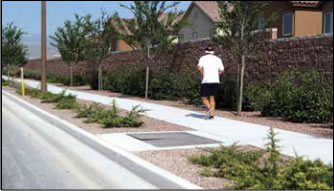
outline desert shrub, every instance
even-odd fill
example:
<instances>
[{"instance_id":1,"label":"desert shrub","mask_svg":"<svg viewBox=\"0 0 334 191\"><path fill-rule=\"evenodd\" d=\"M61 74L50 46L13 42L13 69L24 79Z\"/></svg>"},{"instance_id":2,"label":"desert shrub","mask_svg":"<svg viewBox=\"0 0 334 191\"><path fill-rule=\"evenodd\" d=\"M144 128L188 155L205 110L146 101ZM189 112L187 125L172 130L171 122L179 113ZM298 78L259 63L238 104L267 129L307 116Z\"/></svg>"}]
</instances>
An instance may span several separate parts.
<instances>
[{"instance_id":1,"label":"desert shrub","mask_svg":"<svg viewBox=\"0 0 334 191\"><path fill-rule=\"evenodd\" d=\"M1 80L2 86L9 86L9 81L6 80L2 78Z\"/></svg>"},{"instance_id":2,"label":"desert shrub","mask_svg":"<svg viewBox=\"0 0 334 191\"><path fill-rule=\"evenodd\" d=\"M56 101L56 105L55 108L58 109L75 109L79 108L79 104L76 101L76 97L71 95L64 97L57 102Z\"/></svg>"},{"instance_id":3,"label":"desert shrub","mask_svg":"<svg viewBox=\"0 0 334 191\"><path fill-rule=\"evenodd\" d=\"M145 95L145 80L146 76L145 69L132 69L125 67L120 67L120 66L112 69L108 72L106 73L105 78L104 87L105 89L110 91L122 93L128 95L134 95L142 97Z\"/></svg>"},{"instance_id":4,"label":"desert shrub","mask_svg":"<svg viewBox=\"0 0 334 191\"><path fill-rule=\"evenodd\" d=\"M60 94L56 94L48 93L50 95L46 96L40 97L42 103L56 103L60 101L60 100L65 98L66 97L65 94L66 91L62 91Z\"/></svg>"},{"instance_id":5,"label":"desert shrub","mask_svg":"<svg viewBox=\"0 0 334 191\"><path fill-rule=\"evenodd\" d=\"M305 160L301 157L297 156L295 159L291 160L287 167L284 168L284 172L282 170L277 179L277 183L274 189L280 190L284 189L303 190L333 190L333 168L331 165L327 165L323 164L320 160L313 161Z\"/></svg>"},{"instance_id":6,"label":"desert shrub","mask_svg":"<svg viewBox=\"0 0 334 191\"><path fill-rule=\"evenodd\" d=\"M40 71L29 70L25 70L24 73L24 77L28 79L42 80L41 79L41 75Z\"/></svg>"},{"instance_id":7,"label":"desert shrub","mask_svg":"<svg viewBox=\"0 0 334 191\"><path fill-rule=\"evenodd\" d=\"M50 83L60 83L68 86L69 84L70 86L70 77L65 76L61 74L58 74L50 72L47 75L47 81ZM25 70L24 73L24 77L28 79L41 80L41 73L40 71L30 70ZM73 85L75 86L79 86L84 85L88 83L88 79L85 78L87 77L80 75L74 75L73 78Z\"/></svg>"},{"instance_id":8,"label":"desert shrub","mask_svg":"<svg viewBox=\"0 0 334 191\"><path fill-rule=\"evenodd\" d=\"M98 90L98 72L96 71L94 72L92 72L88 74L86 79L88 84L91 88L91 89L96 90ZM107 83L103 80L104 81L104 85L105 85L109 84ZM106 77L105 78L106 80Z\"/></svg>"},{"instance_id":9,"label":"desert shrub","mask_svg":"<svg viewBox=\"0 0 334 191\"><path fill-rule=\"evenodd\" d=\"M79 118L87 118L95 113L104 109L101 105L97 103L92 103L94 104L89 105L89 107L86 105L84 105L79 108L78 107L77 113L78 113L76 117Z\"/></svg>"},{"instance_id":10,"label":"desert shrub","mask_svg":"<svg viewBox=\"0 0 334 191\"><path fill-rule=\"evenodd\" d=\"M6 67L2 67L1 73L3 74L1 75L6 75L7 77L8 73L12 78L14 76L16 77L20 76L21 72L19 67L15 66L10 66L10 68Z\"/></svg>"},{"instance_id":11,"label":"desert shrub","mask_svg":"<svg viewBox=\"0 0 334 191\"><path fill-rule=\"evenodd\" d=\"M237 84L235 79L231 76L230 76L227 75L222 77L219 89L219 93L217 98L216 101L216 107L218 108L222 108L226 109L235 110L237 106Z\"/></svg>"},{"instance_id":12,"label":"desert shrub","mask_svg":"<svg viewBox=\"0 0 334 191\"><path fill-rule=\"evenodd\" d=\"M147 111L147 110L138 107L141 107L138 105L133 107L131 111L128 112L127 116L123 117L118 116L119 110L116 105L116 104L115 100L112 105L112 108L109 110L107 111L111 114L110 115L104 116L99 120L99 122L104 128L117 127L140 127L143 123L140 119L141 115Z\"/></svg>"},{"instance_id":13,"label":"desert shrub","mask_svg":"<svg viewBox=\"0 0 334 191\"><path fill-rule=\"evenodd\" d=\"M262 82L254 82L249 84L245 87L244 98L244 103L248 103L248 108L246 109L253 111L262 111L265 106L268 105L271 99L271 90L270 86Z\"/></svg>"},{"instance_id":14,"label":"desert shrub","mask_svg":"<svg viewBox=\"0 0 334 191\"><path fill-rule=\"evenodd\" d=\"M150 83L151 97L152 99L161 100L176 100L180 98L181 97L180 95L182 92L179 85L179 81L176 74L165 72L161 72L160 74L156 73Z\"/></svg>"},{"instance_id":15,"label":"desert shrub","mask_svg":"<svg viewBox=\"0 0 334 191\"><path fill-rule=\"evenodd\" d=\"M196 97L192 97L194 96L199 95L199 82L196 76L194 76L190 73L177 72L161 71L157 71L151 76L153 76L150 83L150 90L151 94L150 94L152 99L163 100L173 100L184 99L189 102L194 102L195 104ZM193 91L198 91L197 94Z\"/></svg>"},{"instance_id":16,"label":"desert shrub","mask_svg":"<svg viewBox=\"0 0 334 191\"><path fill-rule=\"evenodd\" d=\"M77 117L80 118L86 118L84 122L87 123L98 123L102 125L102 127L106 128L117 127L140 127L143 123L140 119L141 115L145 112L148 111L143 109L138 106L134 106L131 111L128 112L127 116L123 117L122 118L119 114L120 111L117 105L115 100L113 100L111 107L107 108L102 107L100 104L95 103L89 106L89 107L85 105L78 108L78 113Z\"/></svg>"},{"instance_id":17,"label":"desert shrub","mask_svg":"<svg viewBox=\"0 0 334 191\"><path fill-rule=\"evenodd\" d=\"M268 143L266 147L266 152L258 151L240 151L235 144L217 149L204 149L209 153L196 156L192 156L188 159L196 164L199 164L203 166L199 173L204 176L222 177L233 181L232 189L246 189L269 190L304 190L327 189L333 189L333 166L324 164L318 160L314 161L306 160L298 156L295 158L282 160L278 145L279 142L276 138L277 134L271 129L268 135ZM268 154L268 158L264 156Z\"/></svg>"},{"instance_id":18,"label":"desert shrub","mask_svg":"<svg viewBox=\"0 0 334 191\"><path fill-rule=\"evenodd\" d=\"M235 184L235 189L248 188L256 183L256 177L261 175L260 174L259 168L256 167L255 162L261 157L261 152L254 151L252 152L242 152L237 149L237 145L233 143L233 145L216 149L205 149L211 154L207 155L193 156L189 159L194 163L202 165L206 167L205 172L206 176L210 175L216 177L221 177L229 179L235 181L236 185ZM249 176L252 174L253 176Z\"/></svg>"},{"instance_id":19,"label":"desert shrub","mask_svg":"<svg viewBox=\"0 0 334 191\"><path fill-rule=\"evenodd\" d=\"M301 72L295 69L294 70L290 70L282 74L274 83L271 89L272 95L270 102L263 108L262 115L266 116L283 117L295 122L314 122L319 123L332 121L333 117L332 107L333 103L332 99L333 89L321 74L315 71Z\"/></svg>"}]
</instances>

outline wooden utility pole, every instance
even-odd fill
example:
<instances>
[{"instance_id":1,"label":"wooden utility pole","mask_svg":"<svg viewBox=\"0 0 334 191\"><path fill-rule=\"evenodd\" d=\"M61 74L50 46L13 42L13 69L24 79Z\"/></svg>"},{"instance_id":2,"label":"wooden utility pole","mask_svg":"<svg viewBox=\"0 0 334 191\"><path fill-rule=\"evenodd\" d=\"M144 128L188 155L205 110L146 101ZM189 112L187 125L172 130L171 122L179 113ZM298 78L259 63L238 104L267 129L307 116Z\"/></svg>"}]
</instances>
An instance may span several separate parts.
<instances>
[{"instance_id":1,"label":"wooden utility pole","mask_svg":"<svg viewBox=\"0 0 334 191\"><path fill-rule=\"evenodd\" d=\"M41 80L41 90L45 92L47 91L47 65L46 60L47 62L46 37L46 1L41 1L41 59L42 63Z\"/></svg>"}]
</instances>

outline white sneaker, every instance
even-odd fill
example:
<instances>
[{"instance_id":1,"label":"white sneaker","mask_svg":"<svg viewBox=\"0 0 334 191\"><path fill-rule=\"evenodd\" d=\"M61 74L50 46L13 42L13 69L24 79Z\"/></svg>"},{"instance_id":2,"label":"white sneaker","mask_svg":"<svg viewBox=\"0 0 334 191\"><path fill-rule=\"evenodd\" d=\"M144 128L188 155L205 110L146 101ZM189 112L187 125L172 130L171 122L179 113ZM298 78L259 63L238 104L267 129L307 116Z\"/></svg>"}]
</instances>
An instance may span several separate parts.
<instances>
[{"instance_id":1,"label":"white sneaker","mask_svg":"<svg viewBox=\"0 0 334 191\"><path fill-rule=\"evenodd\" d=\"M211 115L212 109L210 109L212 108L208 109L207 114L208 117L212 116Z\"/></svg>"}]
</instances>

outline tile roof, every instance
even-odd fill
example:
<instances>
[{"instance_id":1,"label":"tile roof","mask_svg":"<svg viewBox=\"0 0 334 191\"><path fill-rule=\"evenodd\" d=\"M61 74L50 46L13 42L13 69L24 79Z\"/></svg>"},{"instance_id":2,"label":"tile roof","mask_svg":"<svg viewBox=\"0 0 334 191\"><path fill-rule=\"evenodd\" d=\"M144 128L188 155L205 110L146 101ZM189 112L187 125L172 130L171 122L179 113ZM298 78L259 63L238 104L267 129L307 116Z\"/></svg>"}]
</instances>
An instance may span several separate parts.
<instances>
[{"instance_id":1,"label":"tile roof","mask_svg":"<svg viewBox=\"0 0 334 191\"><path fill-rule=\"evenodd\" d=\"M319 6L321 2L322 1L291 1L293 5L293 6L298 7L306 7L315 8L319 7Z\"/></svg>"},{"instance_id":2,"label":"tile roof","mask_svg":"<svg viewBox=\"0 0 334 191\"><path fill-rule=\"evenodd\" d=\"M218 6L217 1L193 1L193 3L199 7L212 21L217 22L221 19L220 18Z\"/></svg>"}]
</instances>

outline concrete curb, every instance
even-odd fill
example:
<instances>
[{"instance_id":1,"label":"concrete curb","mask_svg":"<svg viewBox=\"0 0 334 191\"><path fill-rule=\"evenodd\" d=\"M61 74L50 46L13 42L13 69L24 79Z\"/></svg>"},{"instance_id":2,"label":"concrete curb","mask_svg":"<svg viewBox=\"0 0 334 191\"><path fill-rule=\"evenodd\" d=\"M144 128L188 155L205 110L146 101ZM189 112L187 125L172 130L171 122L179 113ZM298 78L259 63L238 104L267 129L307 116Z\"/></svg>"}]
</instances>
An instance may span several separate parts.
<instances>
[{"instance_id":1,"label":"concrete curb","mask_svg":"<svg viewBox=\"0 0 334 191\"><path fill-rule=\"evenodd\" d=\"M116 146L106 142L100 139L94 135L87 132L72 124L49 113L7 92L2 90L2 95L3 95L45 120L61 129L77 139L93 148L105 156L132 172L138 176L143 178L153 185L159 188L164 189L202 189L202 188L187 181L142 159L133 154L126 151Z\"/></svg>"}]
</instances>

